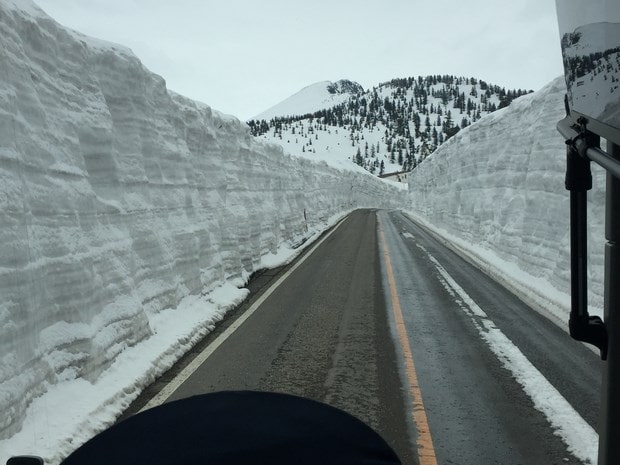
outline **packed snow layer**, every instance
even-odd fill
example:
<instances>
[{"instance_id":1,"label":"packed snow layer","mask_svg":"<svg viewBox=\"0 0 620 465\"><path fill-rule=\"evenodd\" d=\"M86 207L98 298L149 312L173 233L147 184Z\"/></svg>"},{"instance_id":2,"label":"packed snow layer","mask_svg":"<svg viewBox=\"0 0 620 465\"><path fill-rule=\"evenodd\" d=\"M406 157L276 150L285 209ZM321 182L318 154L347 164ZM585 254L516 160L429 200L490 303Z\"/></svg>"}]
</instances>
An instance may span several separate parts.
<instances>
[{"instance_id":1,"label":"packed snow layer","mask_svg":"<svg viewBox=\"0 0 620 465\"><path fill-rule=\"evenodd\" d=\"M125 405L219 319L226 306L213 304L213 292L233 283L229 304L245 295L233 290L253 272L275 258L290 259L294 247L347 212L361 206L388 207L400 204L404 192L369 175L331 168L326 165L285 155L280 147L253 140L245 123L167 90L164 79L148 71L128 49L86 37L63 28L28 1L0 0L0 296L0 439L7 439L22 429L26 410L34 399L64 383L82 382L91 387L120 359L132 353L130 348L149 346L147 369L125 370L127 392L107 394L102 406L121 396ZM183 333L161 336L183 322ZM74 421L55 411L53 420Z\"/></svg>"},{"instance_id":2,"label":"packed snow layer","mask_svg":"<svg viewBox=\"0 0 620 465\"><path fill-rule=\"evenodd\" d=\"M566 89L563 77L559 77L541 90L513 101L510 106L484 117L477 123L459 132L413 171L409 178L409 186L412 197L412 214L449 239L458 247L532 303L545 307L565 321L569 305L570 275L569 220L569 192L565 190L566 148L563 138L556 130L556 123L564 117L563 99ZM604 171L593 164L594 188L589 193L589 255L590 303L594 314L601 314L603 305L604 225Z\"/></svg>"}]
</instances>

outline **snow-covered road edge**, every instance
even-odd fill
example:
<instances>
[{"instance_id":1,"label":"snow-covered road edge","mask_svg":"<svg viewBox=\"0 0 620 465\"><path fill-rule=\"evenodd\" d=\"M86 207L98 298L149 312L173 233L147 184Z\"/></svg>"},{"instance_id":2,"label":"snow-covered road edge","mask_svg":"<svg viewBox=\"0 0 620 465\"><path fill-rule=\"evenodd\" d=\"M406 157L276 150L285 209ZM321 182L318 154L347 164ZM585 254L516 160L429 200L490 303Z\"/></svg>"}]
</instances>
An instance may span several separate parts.
<instances>
[{"instance_id":1,"label":"snow-covered road edge","mask_svg":"<svg viewBox=\"0 0 620 465\"><path fill-rule=\"evenodd\" d=\"M214 329L216 324L222 320L227 312L241 303L247 296L249 291L244 287L250 279L246 276L225 282L209 292L200 296L190 295L184 298L176 309L166 309L148 316L153 333L151 337L123 350L109 367L93 383L81 378L68 380L47 386L47 392L33 401L27 410L21 431L10 438L0 442L0 460L4 463L10 456L31 454L43 457L46 465L56 465L80 445L99 432L109 427L140 394L150 384L163 374L198 342ZM308 231L301 246L294 248L284 245L276 253L264 256L260 268L272 268L289 264L330 229L351 212L331 216L322 226Z\"/></svg>"},{"instance_id":2,"label":"snow-covered road edge","mask_svg":"<svg viewBox=\"0 0 620 465\"><path fill-rule=\"evenodd\" d=\"M501 258L491 250L482 247L468 242L443 229L436 227L415 213L410 211L402 212L437 240L499 283L514 294L521 300L565 331L568 331L568 314L570 310L570 295L560 292L544 279L534 277L522 270L516 265ZM600 311L603 309L594 309Z\"/></svg>"}]
</instances>

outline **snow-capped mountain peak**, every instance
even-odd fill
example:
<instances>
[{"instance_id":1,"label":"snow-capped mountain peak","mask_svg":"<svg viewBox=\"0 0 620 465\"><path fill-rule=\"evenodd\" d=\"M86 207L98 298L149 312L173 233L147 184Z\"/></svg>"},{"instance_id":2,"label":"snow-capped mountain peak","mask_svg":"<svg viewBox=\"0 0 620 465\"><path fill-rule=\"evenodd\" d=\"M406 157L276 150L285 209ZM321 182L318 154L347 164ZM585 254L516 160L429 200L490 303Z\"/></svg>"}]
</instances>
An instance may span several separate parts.
<instances>
[{"instance_id":1,"label":"snow-capped mountain peak","mask_svg":"<svg viewBox=\"0 0 620 465\"><path fill-rule=\"evenodd\" d=\"M379 176L409 171L444 142L461 130L500 108L508 106L510 102L529 92L521 89L509 90L472 77L465 77L433 75L393 79L365 91L355 82L342 80L335 83L323 82L309 86L277 106L247 122L252 134L282 146L286 153L326 162L334 166L344 167L356 164Z\"/></svg>"},{"instance_id":2,"label":"snow-capped mountain peak","mask_svg":"<svg viewBox=\"0 0 620 465\"><path fill-rule=\"evenodd\" d=\"M353 95L357 95L364 92L363 86L353 81L343 79L335 82L327 81L321 81L307 86L286 99L252 118L254 120L269 120L276 117L295 116L299 116L314 112L322 109L329 108L344 102Z\"/></svg>"}]
</instances>

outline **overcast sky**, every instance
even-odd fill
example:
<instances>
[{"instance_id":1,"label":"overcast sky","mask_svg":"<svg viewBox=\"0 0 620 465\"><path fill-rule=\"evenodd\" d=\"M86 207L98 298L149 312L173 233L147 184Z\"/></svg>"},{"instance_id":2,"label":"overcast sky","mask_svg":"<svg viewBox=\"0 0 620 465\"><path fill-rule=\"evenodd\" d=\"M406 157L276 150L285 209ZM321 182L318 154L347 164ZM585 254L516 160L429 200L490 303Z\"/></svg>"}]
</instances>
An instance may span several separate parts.
<instances>
[{"instance_id":1,"label":"overcast sky","mask_svg":"<svg viewBox=\"0 0 620 465\"><path fill-rule=\"evenodd\" d=\"M393 78L433 74L447 74L476 77L507 88L539 89L563 72L554 0L513 0L509 1L467 0L187 0L34 0L49 14L60 23L85 34L129 46L149 69L165 78L170 89L245 120L263 111L310 84L320 81L355 80L367 89Z\"/></svg>"}]
</instances>

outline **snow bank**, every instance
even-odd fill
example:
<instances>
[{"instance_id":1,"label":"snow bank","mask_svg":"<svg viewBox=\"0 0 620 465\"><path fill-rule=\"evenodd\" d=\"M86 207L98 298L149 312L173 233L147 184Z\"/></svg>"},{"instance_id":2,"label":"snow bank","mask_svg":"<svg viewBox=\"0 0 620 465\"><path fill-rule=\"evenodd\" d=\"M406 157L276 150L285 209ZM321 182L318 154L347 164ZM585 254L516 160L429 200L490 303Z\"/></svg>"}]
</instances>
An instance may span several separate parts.
<instances>
[{"instance_id":1,"label":"snow bank","mask_svg":"<svg viewBox=\"0 0 620 465\"><path fill-rule=\"evenodd\" d=\"M561 76L539 91L517 99L508 107L484 117L480 121L457 134L418 167L408 179L412 198L412 214L447 238L532 303L546 308L565 321L569 306L570 273L569 244L569 194L564 187L566 160L564 140L554 127L564 116L563 100L565 92L564 80ZM590 302L595 314L602 314L603 298L604 228L604 171L593 164L594 188L589 194Z\"/></svg>"},{"instance_id":2,"label":"snow bank","mask_svg":"<svg viewBox=\"0 0 620 465\"><path fill-rule=\"evenodd\" d=\"M64 383L82 383L77 392L87 393L132 348L149 345L149 361L114 386L126 386L116 413L220 318L226 307L244 295L233 290L274 256L290 260L296 244L326 228L334 219L360 206L388 207L397 205L404 192L369 175L338 170L285 155L281 148L253 140L245 123L166 90L165 80L149 72L127 48L86 37L63 28L29 1L0 0L0 296L0 440L14 436L23 426L26 410L34 399ZM213 304L213 291L234 284L226 302ZM77 426L61 412L51 412L50 417ZM182 332L162 337L183 322ZM110 392L100 403L109 404L116 394ZM65 452L78 445L64 444Z\"/></svg>"}]
</instances>

